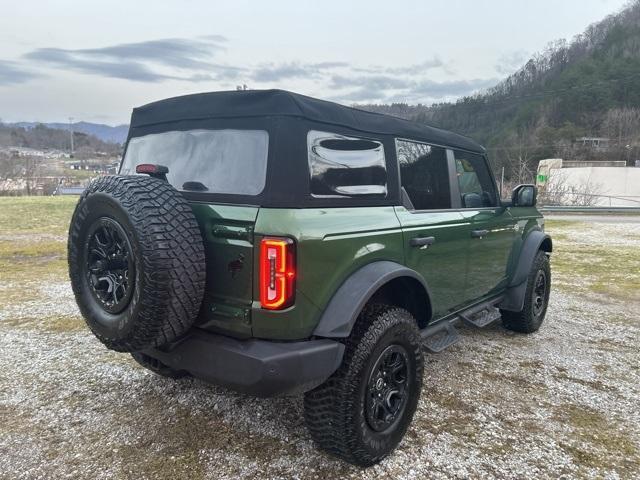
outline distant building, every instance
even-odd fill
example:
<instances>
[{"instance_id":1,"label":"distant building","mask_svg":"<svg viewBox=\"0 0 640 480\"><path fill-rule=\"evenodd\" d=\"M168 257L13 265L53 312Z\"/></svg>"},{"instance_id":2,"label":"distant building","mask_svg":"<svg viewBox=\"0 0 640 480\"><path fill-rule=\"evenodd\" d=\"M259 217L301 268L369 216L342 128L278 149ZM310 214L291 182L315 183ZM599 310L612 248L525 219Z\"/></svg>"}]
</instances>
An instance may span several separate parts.
<instances>
[{"instance_id":1,"label":"distant building","mask_svg":"<svg viewBox=\"0 0 640 480\"><path fill-rule=\"evenodd\" d=\"M640 168L632 167L627 167L625 161L564 161L560 159L548 159L539 161L536 180L541 196L549 204L599 206L630 207L640 207Z\"/></svg>"},{"instance_id":2,"label":"distant building","mask_svg":"<svg viewBox=\"0 0 640 480\"><path fill-rule=\"evenodd\" d=\"M575 144L585 147L591 148L599 151L603 151L608 149L610 145L610 139L603 137L580 137L575 140Z\"/></svg>"},{"instance_id":3,"label":"distant building","mask_svg":"<svg viewBox=\"0 0 640 480\"><path fill-rule=\"evenodd\" d=\"M56 159L67 158L70 156L66 153L58 150L40 150L32 148L9 146L6 150L9 154L15 157L38 157L46 159Z\"/></svg>"},{"instance_id":4,"label":"distant building","mask_svg":"<svg viewBox=\"0 0 640 480\"><path fill-rule=\"evenodd\" d=\"M627 162L623 160L564 160L562 163L562 168L571 168L594 167L627 167Z\"/></svg>"}]
</instances>

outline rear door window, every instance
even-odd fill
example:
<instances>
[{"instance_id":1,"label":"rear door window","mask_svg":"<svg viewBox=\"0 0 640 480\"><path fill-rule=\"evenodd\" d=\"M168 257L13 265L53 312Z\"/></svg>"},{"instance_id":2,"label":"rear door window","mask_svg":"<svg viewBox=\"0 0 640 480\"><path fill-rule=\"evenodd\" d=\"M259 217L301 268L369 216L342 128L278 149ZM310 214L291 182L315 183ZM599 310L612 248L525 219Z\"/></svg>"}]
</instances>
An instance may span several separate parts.
<instances>
[{"instance_id":1,"label":"rear door window","mask_svg":"<svg viewBox=\"0 0 640 480\"><path fill-rule=\"evenodd\" d=\"M457 177L461 196L461 204L463 208L470 208L493 207L497 206L497 193L493 179L484 157L480 155L462 151L454 150Z\"/></svg>"},{"instance_id":2,"label":"rear door window","mask_svg":"<svg viewBox=\"0 0 640 480\"><path fill-rule=\"evenodd\" d=\"M310 131L307 138L311 191L312 195L318 197L334 197L370 195L384 197L387 193L387 176L384 147L379 141L318 131Z\"/></svg>"},{"instance_id":3,"label":"rear door window","mask_svg":"<svg viewBox=\"0 0 640 480\"><path fill-rule=\"evenodd\" d=\"M138 164L147 163L163 165L169 168L168 180L177 190L224 194L259 195L265 187L268 151L268 132L260 130L225 130L205 130L171 131L131 138L128 144L120 173L126 175L135 173L135 168Z\"/></svg>"},{"instance_id":4,"label":"rear door window","mask_svg":"<svg viewBox=\"0 0 640 480\"><path fill-rule=\"evenodd\" d=\"M409 198L414 210L447 209L451 208L451 198L447 157L446 149L418 142L396 139L396 150L400 171L401 184Z\"/></svg>"}]
</instances>

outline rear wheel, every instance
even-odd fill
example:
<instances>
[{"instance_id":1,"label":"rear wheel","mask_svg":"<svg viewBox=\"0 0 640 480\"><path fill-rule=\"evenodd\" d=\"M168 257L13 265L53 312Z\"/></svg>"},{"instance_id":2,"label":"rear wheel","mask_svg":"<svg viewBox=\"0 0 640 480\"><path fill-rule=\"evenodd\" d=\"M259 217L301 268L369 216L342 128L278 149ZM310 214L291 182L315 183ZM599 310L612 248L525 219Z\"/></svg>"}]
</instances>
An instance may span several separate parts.
<instances>
[{"instance_id":1,"label":"rear wheel","mask_svg":"<svg viewBox=\"0 0 640 480\"><path fill-rule=\"evenodd\" d=\"M372 305L364 309L347 341L344 360L337 372L322 385L304 395L305 421L313 439L322 449L356 465L369 466L378 462L393 451L402 439L413 417L419 398L422 384L423 364L420 336L415 319L404 309L381 305Z\"/></svg>"},{"instance_id":2,"label":"rear wheel","mask_svg":"<svg viewBox=\"0 0 640 480\"><path fill-rule=\"evenodd\" d=\"M518 312L506 311L502 311L502 319L504 327L510 330L522 333L532 333L538 330L542 324L546 314L550 293L551 277L549 257L544 251L538 251L534 260L532 268L528 278L523 309Z\"/></svg>"}]
</instances>

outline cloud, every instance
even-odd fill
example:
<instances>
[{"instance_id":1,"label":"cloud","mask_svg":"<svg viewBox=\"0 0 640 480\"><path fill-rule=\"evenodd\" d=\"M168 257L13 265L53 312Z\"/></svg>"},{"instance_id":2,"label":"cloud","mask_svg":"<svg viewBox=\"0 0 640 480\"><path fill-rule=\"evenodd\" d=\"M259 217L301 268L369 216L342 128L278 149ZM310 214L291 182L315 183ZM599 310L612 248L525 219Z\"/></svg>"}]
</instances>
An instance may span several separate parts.
<instances>
[{"instance_id":1,"label":"cloud","mask_svg":"<svg viewBox=\"0 0 640 480\"><path fill-rule=\"evenodd\" d=\"M498 83L499 79L495 78L489 78L485 79L455 80L438 82L429 80L423 80L417 83L412 89L413 95L423 95L430 98L437 99L456 97L469 95L477 91L488 88Z\"/></svg>"},{"instance_id":2,"label":"cloud","mask_svg":"<svg viewBox=\"0 0 640 480\"><path fill-rule=\"evenodd\" d=\"M223 42L223 37L216 36L216 41L210 38L201 40L182 39L178 38L154 40L136 43L120 44L101 48L76 50L72 52L77 55L97 58L116 59L126 58L126 59L152 62L170 67L192 69L201 69L209 66L208 60L213 53L224 49Z\"/></svg>"},{"instance_id":3,"label":"cloud","mask_svg":"<svg viewBox=\"0 0 640 480\"><path fill-rule=\"evenodd\" d=\"M413 84L411 80L395 76L383 75L357 76L335 75L331 78L330 88L335 89L339 89L349 87L357 87L368 90L377 91L392 89L396 89L407 88Z\"/></svg>"},{"instance_id":4,"label":"cloud","mask_svg":"<svg viewBox=\"0 0 640 480\"><path fill-rule=\"evenodd\" d=\"M271 82L294 78L315 78L327 74L336 69L349 67L348 62L328 61L327 62L309 63L292 62L279 64L271 63L261 64L250 73L250 78L258 82Z\"/></svg>"},{"instance_id":5,"label":"cloud","mask_svg":"<svg viewBox=\"0 0 640 480\"><path fill-rule=\"evenodd\" d=\"M218 52L224 49L225 38L217 34L195 39L172 38L120 44L98 48L80 49L40 48L23 55L26 59L40 61L59 68L64 68L83 73L144 82L158 82L168 80L183 80L196 82L232 76L240 71L240 67L229 67L211 62L212 57Z\"/></svg>"},{"instance_id":6,"label":"cloud","mask_svg":"<svg viewBox=\"0 0 640 480\"><path fill-rule=\"evenodd\" d=\"M472 94L472 93L495 85L499 80L495 78L465 80L435 81L427 79L416 79L395 77L378 75L379 76L362 77L334 76L330 85L332 88L339 89L350 87L355 87L348 91L334 95L331 99L342 102L384 102L430 103Z\"/></svg>"},{"instance_id":7,"label":"cloud","mask_svg":"<svg viewBox=\"0 0 640 480\"><path fill-rule=\"evenodd\" d=\"M97 48L73 49L51 48L40 48L27 53L24 58L37 61L59 68L67 69L82 73L142 82L160 82L168 80L179 80L191 82L200 82L222 80L251 80L261 83L275 82L293 78L316 78L329 71L349 66L346 62L330 61L311 63L292 62L278 63L265 63L252 67L226 65L212 62L215 55L226 49L227 39L220 35L205 35L194 39L174 38L119 44Z\"/></svg>"},{"instance_id":8,"label":"cloud","mask_svg":"<svg viewBox=\"0 0 640 480\"><path fill-rule=\"evenodd\" d=\"M470 94L498 83L496 79L456 80L447 63L437 55L412 64L391 66L351 64L343 61L329 60L314 62L303 61L267 62L251 65L236 64L230 65L220 62L219 58L227 48L227 38L215 34L190 38L170 38L117 44L95 48L67 49L61 48L39 48L24 54L24 59L62 70L139 82L152 83L175 81L210 83L229 86L235 83L246 83L252 88L276 87L293 88L301 81L312 81L317 88L330 90L334 100L345 102L384 102L395 101L413 103L436 102ZM0 63L0 84L21 82L33 77L32 73L22 70L15 63ZM501 58L501 65L506 68L525 56L525 52L513 52ZM453 80L434 81L431 72L439 68L438 76L445 75Z\"/></svg>"},{"instance_id":9,"label":"cloud","mask_svg":"<svg viewBox=\"0 0 640 480\"><path fill-rule=\"evenodd\" d=\"M387 73L398 74L404 74L409 75L420 74L424 73L429 70L442 67L445 67L445 63L439 58L434 56L433 58L425 61L421 63L400 67L386 68Z\"/></svg>"},{"instance_id":10,"label":"cloud","mask_svg":"<svg viewBox=\"0 0 640 480\"><path fill-rule=\"evenodd\" d=\"M22 69L19 65L14 62L6 61L0 61L0 86L7 85L19 84L40 76L32 72Z\"/></svg>"},{"instance_id":11,"label":"cloud","mask_svg":"<svg viewBox=\"0 0 640 480\"><path fill-rule=\"evenodd\" d=\"M497 61L499 62L494 65L495 71L502 75L509 75L513 73L526 63L530 55L525 50L518 50L502 54Z\"/></svg>"},{"instance_id":12,"label":"cloud","mask_svg":"<svg viewBox=\"0 0 640 480\"><path fill-rule=\"evenodd\" d=\"M430 70L438 68L442 68L446 70L448 68L445 62L437 56L432 57L432 58L416 64L396 67L387 67L376 65L364 67L357 67L353 70L365 73L378 74L385 74L408 75L423 74Z\"/></svg>"},{"instance_id":13,"label":"cloud","mask_svg":"<svg viewBox=\"0 0 640 480\"><path fill-rule=\"evenodd\" d=\"M42 48L28 54L25 57L31 60L38 60L61 68L68 69L83 73L93 74L101 76L145 82L155 82L165 80L172 78L171 76L158 73L152 70L144 64L139 62L123 61L96 61L92 59L77 55L73 52L61 49L53 48Z\"/></svg>"},{"instance_id":14,"label":"cloud","mask_svg":"<svg viewBox=\"0 0 640 480\"><path fill-rule=\"evenodd\" d=\"M326 62L322 62L310 64L311 68L322 69L333 69L338 68L347 67L350 65L348 62L334 61L328 61Z\"/></svg>"},{"instance_id":15,"label":"cloud","mask_svg":"<svg viewBox=\"0 0 640 480\"><path fill-rule=\"evenodd\" d=\"M271 82L293 78L308 77L316 74L316 70L309 69L297 63L286 63L282 64L265 64L257 68L251 73L251 77L254 81L261 82Z\"/></svg>"}]
</instances>

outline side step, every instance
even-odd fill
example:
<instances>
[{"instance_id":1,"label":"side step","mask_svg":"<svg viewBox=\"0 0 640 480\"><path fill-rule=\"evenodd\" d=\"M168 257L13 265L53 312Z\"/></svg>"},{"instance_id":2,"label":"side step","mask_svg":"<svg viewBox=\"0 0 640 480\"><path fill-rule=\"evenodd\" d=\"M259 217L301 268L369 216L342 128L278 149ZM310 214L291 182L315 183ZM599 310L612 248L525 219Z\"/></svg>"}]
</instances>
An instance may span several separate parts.
<instances>
[{"instance_id":1,"label":"side step","mask_svg":"<svg viewBox=\"0 0 640 480\"><path fill-rule=\"evenodd\" d=\"M424 339L423 342L424 347L434 354L442 351L446 348L456 343L460 340L460 337L452 322L447 321L440 325L436 325L433 329L426 328L421 332Z\"/></svg>"},{"instance_id":2,"label":"side step","mask_svg":"<svg viewBox=\"0 0 640 480\"><path fill-rule=\"evenodd\" d=\"M464 312L459 314L459 317L466 323L475 327L482 328L488 325L501 318L501 314L499 309L493 306L489 306L484 309L474 313L468 313Z\"/></svg>"},{"instance_id":3,"label":"side step","mask_svg":"<svg viewBox=\"0 0 640 480\"><path fill-rule=\"evenodd\" d=\"M497 297L490 301L484 302L462 312L455 314L451 317L440 321L434 325L430 325L421 331L424 347L433 353L437 353L458 342L460 337L455 327L455 323L461 320L468 324L481 328L486 326L501 318L500 310L494 306L503 298Z\"/></svg>"}]
</instances>

